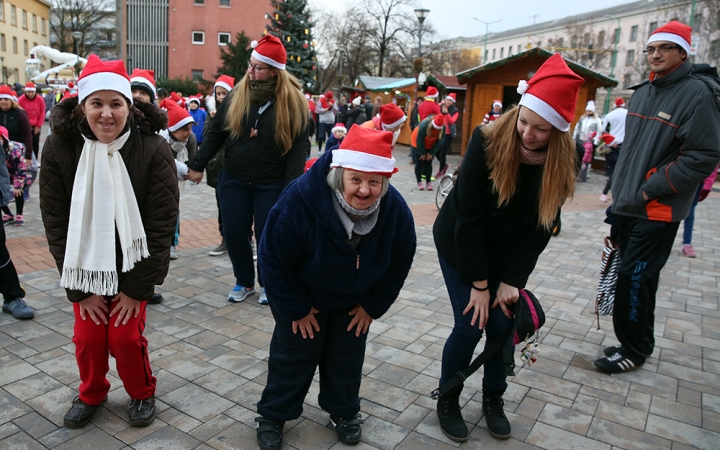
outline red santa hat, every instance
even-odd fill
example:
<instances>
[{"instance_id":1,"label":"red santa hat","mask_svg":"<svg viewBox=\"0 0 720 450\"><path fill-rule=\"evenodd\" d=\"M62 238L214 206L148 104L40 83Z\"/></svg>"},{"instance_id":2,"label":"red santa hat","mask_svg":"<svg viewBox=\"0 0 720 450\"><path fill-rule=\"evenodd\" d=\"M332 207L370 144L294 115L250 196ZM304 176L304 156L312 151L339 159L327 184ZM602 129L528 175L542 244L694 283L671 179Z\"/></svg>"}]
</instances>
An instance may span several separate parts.
<instances>
[{"instance_id":1,"label":"red santa hat","mask_svg":"<svg viewBox=\"0 0 720 450\"><path fill-rule=\"evenodd\" d=\"M605 134L599 137L604 142L606 146L612 146L615 142L616 144L616 140L615 136L609 134Z\"/></svg>"},{"instance_id":2,"label":"red santa hat","mask_svg":"<svg viewBox=\"0 0 720 450\"><path fill-rule=\"evenodd\" d=\"M130 76L131 88L140 89L150 94L151 100L152 102L157 95L154 72L153 70L139 69L135 68Z\"/></svg>"},{"instance_id":3,"label":"red santa hat","mask_svg":"<svg viewBox=\"0 0 720 450\"><path fill-rule=\"evenodd\" d=\"M32 81L28 81L25 86L24 89L25 92L36 92L36 85Z\"/></svg>"},{"instance_id":4,"label":"red santa hat","mask_svg":"<svg viewBox=\"0 0 720 450\"><path fill-rule=\"evenodd\" d=\"M616 108L625 106L625 102L623 98L622 97L618 97L615 101L615 106Z\"/></svg>"},{"instance_id":5,"label":"red santa hat","mask_svg":"<svg viewBox=\"0 0 720 450\"><path fill-rule=\"evenodd\" d=\"M12 100L16 98L13 91L12 90L9 86L5 85L1 86L0 87L0 99L6 98Z\"/></svg>"},{"instance_id":6,"label":"red santa hat","mask_svg":"<svg viewBox=\"0 0 720 450\"><path fill-rule=\"evenodd\" d=\"M202 94L194 96L190 95L187 101L188 107L191 102L196 102L198 106L200 106L202 102L201 103Z\"/></svg>"},{"instance_id":7,"label":"red santa hat","mask_svg":"<svg viewBox=\"0 0 720 450\"><path fill-rule=\"evenodd\" d=\"M180 104L182 101L182 97L181 99L180 95L175 92L171 92L170 95L170 99L171 99L178 104Z\"/></svg>"},{"instance_id":8,"label":"red santa hat","mask_svg":"<svg viewBox=\"0 0 720 450\"><path fill-rule=\"evenodd\" d=\"M692 40L692 28L689 26L673 20L653 31L648 40L647 45L659 41L665 41L674 43L681 47L687 53L689 54Z\"/></svg>"},{"instance_id":9,"label":"red santa hat","mask_svg":"<svg viewBox=\"0 0 720 450\"><path fill-rule=\"evenodd\" d=\"M67 88L72 89L74 89L75 86L73 82L71 80L69 83L68 81Z\"/></svg>"},{"instance_id":10,"label":"red santa hat","mask_svg":"<svg viewBox=\"0 0 720 450\"><path fill-rule=\"evenodd\" d=\"M439 94L438 89L432 86L427 87L425 98L426 97L427 98L434 99L438 97Z\"/></svg>"},{"instance_id":11,"label":"red santa hat","mask_svg":"<svg viewBox=\"0 0 720 450\"><path fill-rule=\"evenodd\" d=\"M340 123L337 123L331 130L333 134L336 131L342 131L346 133L347 133L347 129L344 124Z\"/></svg>"},{"instance_id":12,"label":"red santa hat","mask_svg":"<svg viewBox=\"0 0 720 450\"><path fill-rule=\"evenodd\" d=\"M9 134L8 130L4 126L0 126L0 136L2 136L7 142L9 139Z\"/></svg>"},{"instance_id":13,"label":"red santa hat","mask_svg":"<svg viewBox=\"0 0 720 450\"><path fill-rule=\"evenodd\" d=\"M380 121L384 129L393 128L405 122L406 117L402 109L392 103L391 103L380 106Z\"/></svg>"},{"instance_id":14,"label":"red santa hat","mask_svg":"<svg viewBox=\"0 0 720 450\"><path fill-rule=\"evenodd\" d=\"M337 150L332 151L331 168L340 167L368 173L376 173L390 177L399 170L395 166L396 161L392 154L392 147L393 133L365 128L354 124Z\"/></svg>"},{"instance_id":15,"label":"red santa hat","mask_svg":"<svg viewBox=\"0 0 720 450\"><path fill-rule=\"evenodd\" d=\"M130 78L128 75L123 61L119 60L102 61L97 55L93 54L89 56L85 66L78 79L78 88L79 102L82 103L86 97L99 90L113 90L123 95L132 105L132 96Z\"/></svg>"},{"instance_id":16,"label":"red santa hat","mask_svg":"<svg viewBox=\"0 0 720 450\"><path fill-rule=\"evenodd\" d=\"M492 107L499 106L501 109L503 106L502 101L497 99L493 101L492 106Z\"/></svg>"},{"instance_id":17,"label":"red santa hat","mask_svg":"<svg viewBox=\"0 0 720 450\"><path fill-rule=\"evenodd\" d=\"M311 98L310 94L306 93L304 95L306 99L309 99L307 100L311 99Z\"/></svg>"},{"instance_id":18,"label":"red santa hat","mask_svg":"<svg viewBox=\"0 0 720 450\"><path fill-rule=\"evenodd\" d=\"M519 105L527 107L539 115L560 131L567 132L574 117L577 98L580 86L584 83L584 79L570 70L561 55L556 53L546 60L529 81L521 80L518 84L517 92L522 95Z\"/></svg>"},{"instance_id":19,"label":"red santa hat","mask_svg":"<svg viewBox=\"0 0 720 450\"><path fill-rule=\"evenodd\" d=\"M454 93L450 93L446 98L447 100L451 100L454 103L456 103L456 94Z\"/></svg>"},{"instance_id":20,"label":"red santa hat","mask_svg":"<svg viewBox=\"0 0 720 450\"><path fill-rule=\"evenodd\" d=\"M444 116L440 114L437 114L433 119L432 124L433 128L438 129L443 129L444 127Z\"/></svg>"},{"instance_id":21,"label":"red santa hat","mask_svg":"<svg viewBox=\"0 0 720 450\"><path fill-rule=\"evenodd\" d=\"M258 41L252 41L251 46L253 49L252 56L259 61L281 70L285 70L286 66L286 51L280 39L272 35L267 34Z\"/></svg>"},{"instance_id":22,"label":"red santa hat","mask_svg":"<svg viewBox=\"0 0 720 450\"><path fill-rule=\"evenodd\" d=\"M173 132L178 130L184 126L190 123L194 123L194 120L187 110L172 102L164 102L164 106L167 108L168 118L168 131Z\"/></svg>"},{"instance_id":23,"label":"red santa hat","mask_svg":"<svg viewBox=\"0 0 720 450\"><path fill-rule=\"evenodd\" d=\"M227 75L221 75L217 80L213 88L214 91L216 87L221 87L225 89L229 92L230 91L234 88L235 78Z\"/></svg>"},{"instance_id":24,"label":"red santa hat","mask_svg":"<svg viewBox=\"0 0 720 450\"><path fill-rule=\"evenodd\" d=\"M325 93L325 98L331 100L333 99L333 93L330 91L329 91Z\"/></svg>"}]
</instances>

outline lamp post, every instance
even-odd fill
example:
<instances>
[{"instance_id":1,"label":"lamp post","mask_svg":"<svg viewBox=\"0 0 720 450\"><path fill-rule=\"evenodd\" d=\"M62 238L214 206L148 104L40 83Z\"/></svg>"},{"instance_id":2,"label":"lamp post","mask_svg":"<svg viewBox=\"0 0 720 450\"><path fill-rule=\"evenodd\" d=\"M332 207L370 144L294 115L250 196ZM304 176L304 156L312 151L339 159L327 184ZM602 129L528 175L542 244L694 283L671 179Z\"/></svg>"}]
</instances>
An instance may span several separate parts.
<instances>
[{"instance_id":1,"label":"lamp post","mask_svg":"<svg viewBox=\"0 0 720 450\"><path fill-rule=\"evenodd\" d=\"M417 99L418 95L419 86L418 79L419 75L422 70L422 37L423 23L431 11L428 9L420 8L414 10L419 23L418 34L419 40L417 57L416 64L412 65L418 70L415 70L415 81L414 98Z\"/></svg>"},{"instance_id":2,"label":"lamp post","mask_svg":"<svg viewBox=\"0 0 720 450\"><path fill-rule=\"evenodd\" d=\"M614 78L614 70L616 65L617 59L618 45L620 37L620 25L621 19L617 17L617 28L614 34L614 49L611 58L611 70L609 76L610 78ZM612 93L612 87L608 87L604 104L603 110L603 114L607 114L609 109L611 93ZM609 19L615 19L607 14L603 16Z\"/></svg>"},{"instance_id":3,"label":"lamp post","mask_svg":"<svg viewBox=\"0 0 720 450\"><path fill-rule=\"evenodd\" d=\"M339 82L340 88L342 88L343 82L343 65L344 57L347 52L347 47L344 45L340 45L342 46L339 46L338 50L340 54L339 65Z\"/></svg>"},{"instance_id":4,"label":"lamp post","mask_svg":"<svg viewBox=\"0 0 720 450\"><path fill-rule=\"evenodd\" d=\"M486 29L484 41L484 47L483 51L482 64L485 65L487 61L487 46L489 30L489 25L498 23L502 21L503 20L499 20L491 22L484 21L476 18L472 18L476 21L486 24Z\"/></svg>"}]
</instances>

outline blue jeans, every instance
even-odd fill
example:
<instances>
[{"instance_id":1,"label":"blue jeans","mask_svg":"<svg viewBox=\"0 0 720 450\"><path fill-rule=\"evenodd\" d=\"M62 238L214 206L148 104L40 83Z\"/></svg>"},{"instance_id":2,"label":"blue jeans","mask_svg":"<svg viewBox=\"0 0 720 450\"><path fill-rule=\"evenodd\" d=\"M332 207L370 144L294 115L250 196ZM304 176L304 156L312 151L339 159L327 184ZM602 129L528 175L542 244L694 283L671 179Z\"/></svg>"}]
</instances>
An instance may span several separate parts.
<instances>
[{"instance_id":1,"label":"blue jeans","mask_svg":"<svg viewBox=\"0 0 720 450\"><path fill-rule=\"evenodd\" d=\"M453 267L438 255L440 265L453 309L454 319L454 326L450 336L447 340L443 351L441 377L440 381L441 385L457 373L470 365L474 351L483 334L476 324L473 326L469 325L473 315L473 310L463 316L463 312L469 302L471 291L471 283L461 280L459 271ZM504 390L507 386L503 351L498 349L487 361L484 366L483 386L490 390ZM515 322L504 315L501 308L498 306L489 310L489 318L486 324L487 335L486 344L500 337L513 328ZM494 301L498 282L489 282L491 295L490 304Z\"/></svg>"},{"instance_id":2,"label":"blue jeans","mask_svg":"<svg viewBox=\"0 0 720 450\"><path fill-rule=\"evenodd\" d=\"M283 182L261 184L245 182L229 174L223 168L219 174L216 192L220 203L220 209L223 221L223 235L236 279L236 284L248 288L255 287L255 266L251 238L254 229L256 242L259 242L269 213L279 197L283 188ZM261 274L258 267L258 279L260 286L264 285Z\"/></svg>"},{"instance_id":3,"label":"blue jeans","mask_svg":"<svg viewBox=\"0 0 720 450\"><path fill-rule=\"evenodd\" d=\"M694 215L695 209L698 203L700 193L702 189L702 183L698 188L688 215L683 223L683 245L690 245L692 242L692 235L694 224Z\"/></svg>"}]
</instances>

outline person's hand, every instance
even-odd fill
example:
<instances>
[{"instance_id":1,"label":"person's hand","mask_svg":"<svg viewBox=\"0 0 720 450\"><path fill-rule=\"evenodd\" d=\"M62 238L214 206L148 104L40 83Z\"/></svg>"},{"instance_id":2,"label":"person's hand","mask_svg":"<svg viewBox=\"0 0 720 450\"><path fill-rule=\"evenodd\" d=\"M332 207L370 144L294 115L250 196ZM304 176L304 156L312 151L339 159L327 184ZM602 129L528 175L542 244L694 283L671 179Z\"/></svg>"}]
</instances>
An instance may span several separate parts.
<instances>
[{"instance_id":1,"label":"person's hand","mask_svg":"<svg viewBox=\"0 0 720 450\"><path fill-rule=\"evenodd\" d=\"M710 190L708 189L702 189L698 195L698 201L701 202L706 199L710 192Z\"/></svg>"},{"instance_id":2,"label":"person's hand","mask_svg":"<svg viewBox=\"0 0 720 450\"><path fill-rule=\"evenodd\" d=\"M33 167L33 162L32 158L26 158L25 160L27 168L29 169Z\"/></svg>"},{"instance_id":3,"label":"person's hand","mask_svg":"<svg viewBox=\"0 0 720 450\"><path fill-rule=\"evenodd\" d=\"M186 180L189 180L194 182L198 184L202 181L203 176L203 172L194 170L193 169L189 169Z\"/></svg>"},{"instance_id":4,"label":"person's hand","mask_svg":"<svg viewBox=\"0 0 720 450\"><path fill-rule=\"evenodd\" d=\"M215 110L211 110L209 114L211 118L214 118L216 113L216 111Z\"/></svg>"},{"instance_id":5,"label":"person's hand","mask_svg":"<svg viewBox=\"0 0 720 450\"><path fill-rule=\"evenodd\" d=\"M313 328L316 332L320 332L320 328L315 316L319 311L312 306L310 314L304 318L300 320L292 322L292 329L294 334L297 334L298 330L299 330L304 340L308 338L314 339L314 335Z\"/></svg>"},{"instance_id":6,"label":"person's hand","mask_svg":"<svg viewBox=\"0 0 720 450\"><path fill-rule=\"evenodd\" d=\"M353 318L348 326L347 331L351 331L353 327L357 326L355 334L357 338L362 334L366 334L370 326L373 321L372 317L367 313L361 305L357 305L349 311L349 315L353 316Z\"/></svg>"},{"instance_id":7,"label":"person's hand","mask_svg":"<svg viewBox=\"0 0 720 450\"><path fill-rule=\"evenodd\" d=\"M478 328L483 329L488 319L490 296L489 290L481 291L471 288L470 299L468 304L463 313L463 315L467 315L471 310L474 310L470 325L475 326L476 321L478 324ZM479 287L482 287L478 284L475 284Z\"/></svg>"},{"instance_id":8,"label":"person's hand","mask_svg":"<svg viewBox=\"0 0 720 450\"><path fill-rule=\"evenodd\" d=\"M14 194L15 197L19 197L23 195L24 194L23 189L14 188L13 190Z\"/></svg>"},{"instance_id":9,"label":"person's hand","mask_svg":"<svg viewBox=\"0 0 720 450\"><path fill-rule=\"evenodd\" d=\"M645 191L642 191L642 194L644 201L648 202L650 200L648 196Z\"/></svg>"},{"instance_id":10,"label":"person's hand","mask_svg":"<svg viewBox=\"0 0 720 450\"><path fill-rule=\"evenodd\" d=\"M117 315L117 319L114 326L117 327L121 324L125 326L131 317L137 318L141 310L141 301L135 300L121 292L111 300L115 304L110 314L110 317Z\"/></svg>"},{"instance_id":11,"label":"person's hand","mask_svg":"<svg viewBox=\"0 0 720 450\"><path fill-rule=\"evenodd\" d=\"M496 298L492 305L492 309L499 305L501 308L504 315L510 319L513 319L513 312L509 309L511 305L517 303L519 296L519 289L501 282L496 293Z\"/></svg>"},{"instance_id":12,"label":"person's hand","mask_svg":"<svg viewBox=\"0 0 720 450\"><path fill-rule=\"evenodd\" d=\"M97 295L91 295L91 296L79 302L78 301L81 319L84 321L89 317L96 325L100 325L101 323L108 324L107 314L109 312L107 304L103 296Z\"/></svg>"},{"instance_id":13,"label":"person's hand","mask_svg":"<svg viewBox=\"0 0 720 450\"><path fill-rule=\"evenodd\" d=\"M39 127L34 127L33 130L34 134L40 134L41 130L41 127L37 126Z\"/></svg>"},{"instance_id":14,"label":"person's hand","mask_svg":"<svg viewBox=\"0 0 720 450\"><path fill-rule=\"evenodd\" d=\"M586 170L587 166L587 164L586 163L582 163L581 168L581 170Z\"/></svg>"}]
</instances>

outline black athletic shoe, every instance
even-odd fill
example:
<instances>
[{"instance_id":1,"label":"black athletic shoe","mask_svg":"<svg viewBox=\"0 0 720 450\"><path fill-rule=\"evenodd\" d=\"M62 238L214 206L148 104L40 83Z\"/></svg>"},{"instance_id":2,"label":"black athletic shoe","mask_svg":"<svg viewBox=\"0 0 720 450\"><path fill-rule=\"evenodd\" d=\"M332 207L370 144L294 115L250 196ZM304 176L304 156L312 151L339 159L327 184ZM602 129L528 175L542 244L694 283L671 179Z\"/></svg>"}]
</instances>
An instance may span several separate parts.
<instances>
[{"instance_id":1,"label":"black athletic shoe","mask_svg":"<svg viewBox=\"0 0 720 450\"><path fill-rule=\"evenodd\" d=\"M78 429L83 427L90 422L96 412L105 402L107 398L97 405L90 405L84 402L77 397L73 401L71 408L66 414L64 418L64 423L67 428L74 429Z\"/></svg>"},{"instance_id":2,"label":"black athletic shoe","mask_svg":"<svg viewBox=\"0 0 720 450\"><path fill-rule=\"evenodd\" d=\"M511 427L509 421L506 416L504 410L504 402L502 396L505 390L491 391L483 388L483 409L489 433L494 437L498 439L508 439L511 435Z\"/></svg>"},{"instance_id":3,"label":"black athletic shoe","mask_svg":"<svg viewBox=\"0 0 720 450\"><path fill-rule=\"evenodd\" d=\"M355 445L359 443L361 438L362 433L360 425L365 422L364 421L359 414L351 418L342 418L332 415L330 417L332 424L336 431L340 442L347 445Z\"/></svg>"},{"instance_id":4,"label":"black athletic shoe","mask_svg":"<svg viewBox=\"0 0 720 450\"><path fill-rule=\"evenodd\" d=\"M130 425L134 427L144 427L149 425L154 421L156 414L155 399L154 396L147 399L141 400L137 400L131 399L128 404L129 408L129 417Z\"/></svg>"},{"instance_id":5,"label":"black athletic shoe","mask_svg":"<svg viewBox=\"0 0 720 450\"><path fill-rule=\"evenodd\" d=\"M624 355L622 351L617 351L613 354L605 358L597 359L594 363L597 368L602 372L611 374L625 372L637 369L643 365L645 361L632 358Z\"/></svg>"},{"instance_id":6,"label":"black athletic shoe","mask_svg":"<svg viewBox=\"0 0 720 450\"><path fill-rule=\"evenodd\" d=\"M164 299L162 295L163 294L154 293L150 298L148 301L148 304L160 304L162 303Z\"/></svg>"},{"instance_id":7,"label":"black athletic shoe","mask_svg":"<svg viewBox=\"0 0 720 450\"><path fill-rule=\"evenodd\" d=\"M257 442L261 449L266 450L280 450L282 446L283 430L285 422L273 421L262 417L258 417L254 420L258 422L257 433Z\"/></svg>"},{"instance_id":8,"label":"black athletic shoe","mask_svg":"<svg viewBox=\"0 0 720 450\"><path fill-rule=\"evenodd\" d=\"M462 389L454 391L438 398L437 405L437 413L441 430L448 438L456 442L464 442L468 440L469 436L469 431L463 419L459 402L459 397Z\"/></svg>"},{"instance_id":9,"label":"black athletic shoe","mask_svg":"<svg viewBox=\"0 0 720 450\"><path fill-rule=\"evenodd\" d=\"M603 352L607 357L611 356L617 352L621 349L621 343L616 345L604 348Z\"/></svg>"}]
</instances>

